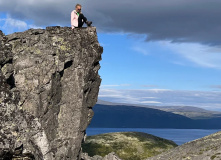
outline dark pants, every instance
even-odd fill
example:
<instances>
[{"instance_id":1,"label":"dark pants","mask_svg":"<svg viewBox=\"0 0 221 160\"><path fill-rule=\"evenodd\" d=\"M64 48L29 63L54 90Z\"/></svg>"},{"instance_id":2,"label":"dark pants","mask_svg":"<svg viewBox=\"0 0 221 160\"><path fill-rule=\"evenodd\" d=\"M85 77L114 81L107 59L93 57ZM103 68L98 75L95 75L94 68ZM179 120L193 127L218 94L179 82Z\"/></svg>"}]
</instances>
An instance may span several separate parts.
<instances>
[{"instance_id":1,"label":"dark pants","mask_svg":"<svg viewBox=\"0 0 221 160\"><path fill-rule=\"evenodd\" d=\"M86 24L87 18L82 14L80 14L78 18L78 27L82 27L85 22Z\"/></svg>"}]
</instances>

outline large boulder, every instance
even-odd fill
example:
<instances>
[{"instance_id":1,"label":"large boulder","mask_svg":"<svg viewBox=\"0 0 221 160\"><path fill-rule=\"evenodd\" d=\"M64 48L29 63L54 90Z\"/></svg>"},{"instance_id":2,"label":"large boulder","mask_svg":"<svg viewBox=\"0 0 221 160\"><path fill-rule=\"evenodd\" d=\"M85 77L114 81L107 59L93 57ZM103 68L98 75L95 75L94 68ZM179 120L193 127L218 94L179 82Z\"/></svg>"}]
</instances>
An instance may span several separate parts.
<instances>
[{"instance_id":1,"label":"large boulder","mask_svg":"<svg viewBox=\"0 0 221 160\"><path fill-rule=\"evenodd\" d=\"M99 63L103 49L98 43L96 29L95 27L76 29L73 30L68 27L48 27L45 29L30 29L26 31L5 36L1 31L0 34L0 114L0 157L25 156L33 157L37 160L59 160L63 159L75 160L80 159L81 145L85 135L85 131L93 116L92 108L96 103L101 80L98 71L100 67Z\"/></svg>"}]
</instances>

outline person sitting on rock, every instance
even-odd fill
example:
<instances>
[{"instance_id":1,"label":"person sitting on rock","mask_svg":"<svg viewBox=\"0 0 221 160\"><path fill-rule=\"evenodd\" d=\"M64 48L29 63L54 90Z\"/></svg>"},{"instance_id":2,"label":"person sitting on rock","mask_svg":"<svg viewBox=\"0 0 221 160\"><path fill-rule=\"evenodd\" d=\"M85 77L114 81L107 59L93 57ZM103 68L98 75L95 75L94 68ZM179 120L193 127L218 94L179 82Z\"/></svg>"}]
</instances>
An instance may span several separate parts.
<instances>
[{"instance_id":1,"label":"person sitting on rock","mask_svg":"<svg viewBox=\"0 0 221 160\"><path fill-rule=\"evenodd\" d=\"M92 22L91 21L87 21L87 18L82 14L81 9L82 8L80 4L77 4L75 7L75 11L74 9L71 13L71 25L72 29L77 28L78 28L82 27L85 22L89 28L90 25L91 27Z\"/></svg>"}]
</instances>

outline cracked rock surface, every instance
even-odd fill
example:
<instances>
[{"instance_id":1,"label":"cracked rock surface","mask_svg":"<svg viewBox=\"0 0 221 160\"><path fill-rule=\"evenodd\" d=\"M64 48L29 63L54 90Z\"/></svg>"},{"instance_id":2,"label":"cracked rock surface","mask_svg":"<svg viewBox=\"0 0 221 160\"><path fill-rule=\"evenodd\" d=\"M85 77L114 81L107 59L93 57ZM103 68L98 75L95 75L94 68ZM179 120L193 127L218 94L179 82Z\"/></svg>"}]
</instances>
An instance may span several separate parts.
<instances>
[{"instance_id":1,"label":"cracked rock surface","mask_svg":"<svg viewBox=\"0 0 221 160\"><path fill-rule=\"evenodd\" d=\"M99 63L103 49L98 43L96 31L95 27L84 28L72 30L68 27L48 27L45 29L31 29L24 32L16 33L5 36L0 30L0 113L0 157L7 157L11 158L19 155L24 156L38 160L76 160L80 159L81 145L85 135L85 131L93 116L92 108L96 103L101 80L98 71L100 67Z\"/></svg>"}]
</instances>

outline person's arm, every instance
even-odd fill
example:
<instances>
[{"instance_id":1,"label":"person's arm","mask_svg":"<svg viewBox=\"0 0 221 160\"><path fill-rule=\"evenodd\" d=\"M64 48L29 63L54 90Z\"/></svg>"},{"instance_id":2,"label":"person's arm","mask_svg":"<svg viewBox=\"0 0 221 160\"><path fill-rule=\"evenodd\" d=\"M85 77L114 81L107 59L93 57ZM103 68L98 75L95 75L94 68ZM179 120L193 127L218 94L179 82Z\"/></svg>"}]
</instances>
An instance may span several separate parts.
<instances>
[{"instance_id":1,"label":"person's arm","mask_svg":"<svg viewBox=\"0 0 221 160\"><path fill-rule=\"evenodd\" d=\"M71 28L74 29L75 28L74 25L74 15L75 17L74 12L73 10L71 13Z\"/></svg>"}]
</instances>

